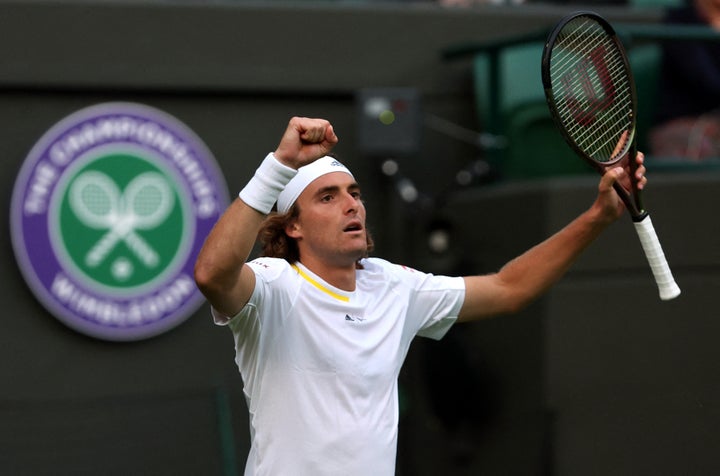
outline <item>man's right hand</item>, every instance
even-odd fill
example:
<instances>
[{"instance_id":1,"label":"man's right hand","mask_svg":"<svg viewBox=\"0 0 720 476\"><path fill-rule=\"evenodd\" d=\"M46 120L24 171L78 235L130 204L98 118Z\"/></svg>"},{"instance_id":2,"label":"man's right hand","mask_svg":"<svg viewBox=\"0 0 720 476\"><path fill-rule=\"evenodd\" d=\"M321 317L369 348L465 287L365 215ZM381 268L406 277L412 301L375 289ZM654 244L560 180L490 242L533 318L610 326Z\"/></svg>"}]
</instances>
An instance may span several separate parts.
<instances>
[{"instance_id":1,"label":"man's right hand","mask_svg":"<svg viewBox=\"0 0 720 476\"><path fill-rule=\"evenodd\" d=\"M296 169L328 154L338 141L332 126L328 120L300 117L293 117L290 121L286 130L274 154L276 159L287 166Z\"/></svg>"}]
</instances>

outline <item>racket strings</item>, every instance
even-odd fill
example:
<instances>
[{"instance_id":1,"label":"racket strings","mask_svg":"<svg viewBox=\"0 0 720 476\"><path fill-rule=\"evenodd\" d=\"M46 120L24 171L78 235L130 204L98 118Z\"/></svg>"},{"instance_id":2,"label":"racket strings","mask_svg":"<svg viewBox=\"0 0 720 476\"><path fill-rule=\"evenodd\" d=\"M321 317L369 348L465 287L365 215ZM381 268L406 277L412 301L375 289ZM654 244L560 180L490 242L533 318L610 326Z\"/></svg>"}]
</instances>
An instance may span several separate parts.
<instances>
[{"instance_id":1,"label":"racket strings","mask_svg":"<svg viewBox=\"0 0 720 476\"><path fill-rule=\"evenodd\" d=\"M588 128L579 123L569 127L570 133L575 137L577 142L582 144L583 148L591 152L592 156L599 160L610 160L616 156L618 151L623 149L622 144L617 143L624 131L628 130L629 124L627 113L627 108L621 107L615 107L604 112L606 112L599 121L595 122L596 127ZM601 106L597 105L588 109L588 114L597 117L598 112L601 112Z\"/></svg>"},{"instance_id":2,"label":"racket strings","mask_svg":"<svg viewBox=\"0 0 720 476\"><path fill-rule=\"evenodd\" d=\"M579 18L559 35L553 50L550 73L558 115L568 133L580 148L600 162L607 162L624 153L628 146L633 112L633 101L627 68L622 53L611 37L595 21Z\"/></svg>"},{"instance_id":3,"label":"racket strings","mask_svg":"<svg viewBox=\"0 0 720 476\"><path fill-rule=\"evenodd\" d=\"M593 155L602 155L603 150L614 151L617 147L617 141L618 133L627 129L628 123L627 113L628 107L623 106L629 103L629 97L612 97L613 107L608 108L606 102L599 100L591 100L580 106L575 98L580 97L579 85L571 91L561 107L560 112L567 124L569 131L579 143L582 143L585 149L592 151ZM595 77L593 83L594 91L603 86L597 84L599 78ZM578 120L578 107L584 107L582 119ZM588 127L590 120L595 127Z\"/></svg>"}]
</instances>

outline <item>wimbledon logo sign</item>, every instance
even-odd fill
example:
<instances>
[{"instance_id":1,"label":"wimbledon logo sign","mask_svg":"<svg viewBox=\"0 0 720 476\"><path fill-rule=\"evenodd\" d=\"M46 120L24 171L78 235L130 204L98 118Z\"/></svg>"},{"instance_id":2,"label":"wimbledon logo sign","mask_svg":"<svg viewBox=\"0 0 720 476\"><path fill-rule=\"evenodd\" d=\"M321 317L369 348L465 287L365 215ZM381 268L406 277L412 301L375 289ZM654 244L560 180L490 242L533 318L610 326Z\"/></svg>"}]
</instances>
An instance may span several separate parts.
<instances>
[{"instance_id":1,"label":"wimbledon logo sign","mask_svg":"<svg viewBox=\"0 0 720 476\"><path fill-rule=\"evenodd\" d=\"M168 330L188 318L204 301L192 278L194 261L206 236L229 202L226 186L214 158L199 138L178 120L156 109L134 103L106 103L80 110L55 125L36 144L23 164L13 191L11 215L12 241L16 257L26 281L40 302L57 318L76 331L101 339L119 341L144 339Z\"/></svg>"}]
</instances>

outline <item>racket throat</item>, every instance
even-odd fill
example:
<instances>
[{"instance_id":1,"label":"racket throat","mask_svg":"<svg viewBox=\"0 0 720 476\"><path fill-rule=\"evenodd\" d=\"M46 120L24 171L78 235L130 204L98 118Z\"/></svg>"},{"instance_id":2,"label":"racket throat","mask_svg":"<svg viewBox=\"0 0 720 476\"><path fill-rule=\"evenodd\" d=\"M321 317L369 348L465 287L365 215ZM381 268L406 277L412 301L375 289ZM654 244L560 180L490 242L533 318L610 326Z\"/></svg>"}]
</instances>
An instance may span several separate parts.
<instances>
[{"instance_id":1,"label":"racket throat","mask_svg":"<svg viewBox=\"0 0 720 476\"><path fill-rule=\"evenodd\" d=\"M616 192L620 197L631 216L634 222L641 222L648 214L637 201L637 195L633 193L635 200L621 184L615 182L613 186Z\"/></svg>"},{"instance_id":2,"label":"racket throat","mask_svg":"<svg viewBox=\"0 0 720 476\"><path fill-rule=\"evenodd\" d=\"M635 223L639 223L649 216L648 212L641 209L637 215L633 214L631 214L633 222Z\"/></svg>"}]
</instances>

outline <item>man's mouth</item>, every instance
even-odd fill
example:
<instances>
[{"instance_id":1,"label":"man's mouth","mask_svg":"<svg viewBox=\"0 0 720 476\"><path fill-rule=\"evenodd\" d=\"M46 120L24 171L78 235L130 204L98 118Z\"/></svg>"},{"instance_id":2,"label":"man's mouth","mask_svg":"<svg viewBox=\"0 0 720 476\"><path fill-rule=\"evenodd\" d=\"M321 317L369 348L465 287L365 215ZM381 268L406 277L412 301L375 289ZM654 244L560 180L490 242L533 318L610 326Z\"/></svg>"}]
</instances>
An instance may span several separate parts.
<instances>
[{"instance_id":1,"label":"man's mouth","mask_svg":"<svg viewBox=\"0 0 720 476\"><path fill-rule=\"evenodd\" d=\"M347 227L345 227L343 231L346 232L353 232L362 231L363 228L361 223L357 222L352 222L354 223L350 223Z\"/></svg>"}]
</instances>

